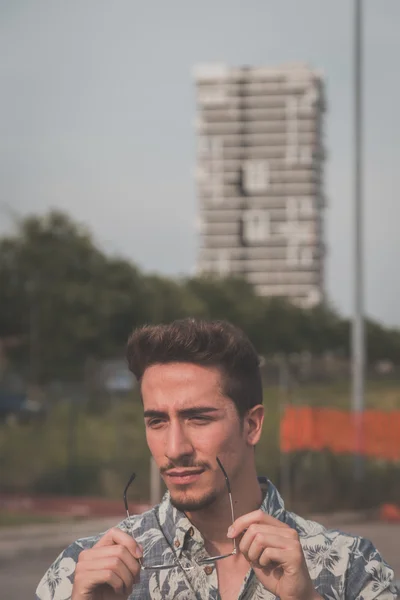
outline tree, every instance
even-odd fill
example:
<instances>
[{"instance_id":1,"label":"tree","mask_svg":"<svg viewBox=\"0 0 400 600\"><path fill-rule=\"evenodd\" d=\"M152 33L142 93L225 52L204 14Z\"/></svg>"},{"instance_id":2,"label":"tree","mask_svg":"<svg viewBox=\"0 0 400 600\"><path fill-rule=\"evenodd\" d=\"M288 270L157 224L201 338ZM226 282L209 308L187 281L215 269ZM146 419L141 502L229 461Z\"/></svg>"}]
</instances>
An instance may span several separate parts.
<instances>
[{"instance_id":1,"label":"tree","mask_svg":"<svg viewBox=\"0 0 400 600\"><path fill-rule=\"evenodd\" d=\"M204 317L215 319L222 319L227 320L241 327L248 332L252 338L252 333L256 335L257 320L262 313L263 304L263 300L255 294L254 287L243 279L236 278L232 277L221 279L210 276L189 279L186 284L187 288L198 298L202 301L205 311Z\"/></svg>"},{"instance_id":2,"label":"tree","mask_svg":"<svg viewBox=\"0 0 400 600\"><path fill-rule=\"evenodd\" d=\"M350 323L328 307L322 305L306 311L281 298L264 298L257 296L252 285L241 278L231 277L223 279L209 276L175 280L153 274L145 275L131 262L119 257L108 257L97 247L88 231L61 212L53 211L43 217L33 216L21 221L17 234L0 239L0 337L13 338L13 358L21 367L29 365L31 380L48 381L54 378L82 378L89 360L122 356L127 338L132 328L145 323L169 322L175 319L189 316L229 320L245 330L261 355L307 351L318 355L330 349L349 356ZM367 329L369 360L386 359L400 362L400 331L388 329L368 320Z\"/></svg>"},{"instance_id":3,"label":"tree","mask_svg":"<svg viewBox=\"0 0 400 600\"><path fill-rule=\"evenodd\" d=\"M201 317L205 316L207 310L202 298L197 295L191 288L181 281L174 281L158 275L150 275L145 278L146 321L150 323L166 323L177 319L191 316L196 317Z\"/></svg>"},{"instance_id":4,"label":"tree","mask_svg":"<svg viewBox=\"0 0 400 600\"><path fill-rule=\"evenodd\" d=\"M0 247L0 303L2 314L0 335L11 334L23 335L27 341L22 359L31 365L31 378L35 381L82 373L87 356L102 356L114 350L113 345L121 340L118 330L118 314L127 313L126 299L134 296L131 289L140 290L138 273L131 265L116 261L109 261L96 247L89 233L62 213L53 211L44 217L30 217L23 221L17 235L3 240ZM121 294L125 294L123 303L121 307Z\"/></svg>"}]
</instances>

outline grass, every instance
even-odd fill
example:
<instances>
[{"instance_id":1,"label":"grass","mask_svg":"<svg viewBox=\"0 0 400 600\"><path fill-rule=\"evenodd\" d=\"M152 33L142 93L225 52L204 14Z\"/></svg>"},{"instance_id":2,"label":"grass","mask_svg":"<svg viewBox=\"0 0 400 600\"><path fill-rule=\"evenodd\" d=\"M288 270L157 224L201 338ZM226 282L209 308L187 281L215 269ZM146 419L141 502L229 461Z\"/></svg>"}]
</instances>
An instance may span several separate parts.
<instances>
[{"instance_id":1,"label":"grass","mask_svg":"<svg viewBox=\"0 0 400 600\"><path fill-rule=\"evenodd\" d=\"M53 523L68 520L63 518L44 515L34 515L27 513L23 512L3 511L0 510L0 528L4 527L15 526L21 527L27 525L34 524Z\"/></svg>"},{"instance_id":2,"label":"grass","mask_svg":"<svg viewBox=\"0 0 400 600\"><path fill-rule=\"evenodd\" d=\"M0 425L0 457L1 487L3 491L13 491L71 495L100 495L108 497L118 497L131 472L135 470L138 475L138 484L132 488L132 499L143 500L143 488L148 490L148 474L149 454L145 441L141 406L131 400L125 402L117 403L110 409L101 413L88 413L83 406L58 404L54 407L45 423L34 423L23 425Z\"/></svg>"},{"instance_id":3,"label":"grass","mask_svg":"<svg viewBox=\"0 0 400 600\"><path fill-rule=\"evenodd\" d=\"M83 406L60 403L55 405L46 422L42 424L12 425L0 425L0 466L2 490L66 495L96 495L104 497L118 498L131 472L137 472L137 480L131 491L131 500L144 501L148 500L149 480L149 452L146 445L141 402L136 399L113 401L107 410L89 411ZM279 446L279 427L282 409L286 404L337 407L343 409L350 409L351 390L348 383L339 382L330 384L298 385L287 393L277 387L265 388L264 404L266 413L262 437L256 452L257 469L260 473L279 483L281 464L281 456ZM387 410L400 410L400 384L396 382L374 382L366 384L366 407ZM4 514L0 512L0 524L18 524L22 516L18 514ZM42 517L23 515L32 522L39 522Z\"/></svg>"},{"instance_id":4,"label":"grass","mask_svg":"<svg viewBox=\"0 0 400 600\"><path fill-rule=\"evenodd\" d=\"M345 410L349 410L351 405L351 386L349 382L344 381L340 381L329 384L296 385L287 392L281 391L275 388L267 388L265 392L265 402L281 403L285 402L296 405L323 406L339 408ZM370 381L366 383L365 396L365 408L370 409L393 410L400 410L400 382L386 381Z\"/></svg>"}]
</instances>

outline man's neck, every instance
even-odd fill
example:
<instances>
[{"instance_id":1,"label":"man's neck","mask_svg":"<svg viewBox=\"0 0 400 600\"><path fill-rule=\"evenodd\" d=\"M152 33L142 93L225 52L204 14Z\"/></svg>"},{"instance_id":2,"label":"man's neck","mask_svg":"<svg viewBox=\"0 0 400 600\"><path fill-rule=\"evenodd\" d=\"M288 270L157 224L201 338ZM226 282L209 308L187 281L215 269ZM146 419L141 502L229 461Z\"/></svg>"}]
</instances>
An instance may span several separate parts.
<instances>
[{"instance_id":1,"label":"man's neck","mask_svg":"<svg viewBox=\"0 0 400 600\"><path fill-rule=\"evenodd\" d=\"M189 519L201 533L205 540L207 546L207 542L213 545L228 544L233 543L227 537L227 530L232 524L231 508L227 492L221 499L216 501L213 505L203 510L186 513ZM258 509L261 504L263 496L255 470L241 478L232 488L232 495L235 519L243 515Z\"/></svg>"}]
</instances>

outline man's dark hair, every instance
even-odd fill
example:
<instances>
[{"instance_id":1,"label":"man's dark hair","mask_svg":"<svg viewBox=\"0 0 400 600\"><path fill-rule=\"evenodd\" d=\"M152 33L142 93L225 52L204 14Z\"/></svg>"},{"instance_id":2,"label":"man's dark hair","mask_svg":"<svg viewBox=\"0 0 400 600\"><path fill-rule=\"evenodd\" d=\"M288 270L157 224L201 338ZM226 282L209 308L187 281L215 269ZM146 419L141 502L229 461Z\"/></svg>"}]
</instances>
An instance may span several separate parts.
<instances>
[{"instance_id":1,"label":"man's dark hair","mask_svg":"<svg viewBox=\"0 0 400 600\"><path fill-rule=\"evenodd\" d=\"M262 386L258 354L249 339L243 331L230 323L222 320L212 321L187 318L169 324L147 325L134 330L128 341L127 348L127 358L130 369L140 383L146 369L153 365L180 362L196 364L201 366L218 368L222 375L222 392L233 401L241 418L252 407L262 403L263 399Z\"/></svg>"}]
</instances>

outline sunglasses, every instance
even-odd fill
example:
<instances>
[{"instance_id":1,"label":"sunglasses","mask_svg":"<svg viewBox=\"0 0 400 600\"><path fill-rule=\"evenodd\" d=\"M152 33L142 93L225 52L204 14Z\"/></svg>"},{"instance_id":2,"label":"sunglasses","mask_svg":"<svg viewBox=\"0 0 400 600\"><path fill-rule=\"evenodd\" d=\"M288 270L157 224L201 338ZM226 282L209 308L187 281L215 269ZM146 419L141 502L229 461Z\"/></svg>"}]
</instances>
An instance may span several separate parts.
<instances>
[{"instance_id":1,"label":"sunglasses","mask_svg":"<svg viewBox=\"0 0 400 600\"><path fill-rule=\"evenodd\" d=\"M142 570L158 571L162 570L175 568L178 566L185 570L190 570L195 567L184 567L180 562L174 551L175 557L174 562L170 564L147 564L144 556L143 559L139 559L139 563ZM194 561L198 566L206 565L229 557L237 554L236 540L232 539L233 547L231 553L206 558L198 561ZM231 488L228 476L221 462L217 456L216 458L217 463L224 476L227 491L229 498L232 522L232 525L235 520ZM125 509L129 524L130 524L130 532L133 538L132 523L128 505L127 496L128 489L136 478L136 474L133 472L124 490L123 495ZM173 550L172 545L170 550Z\"/></svg>"}]
</instances>

